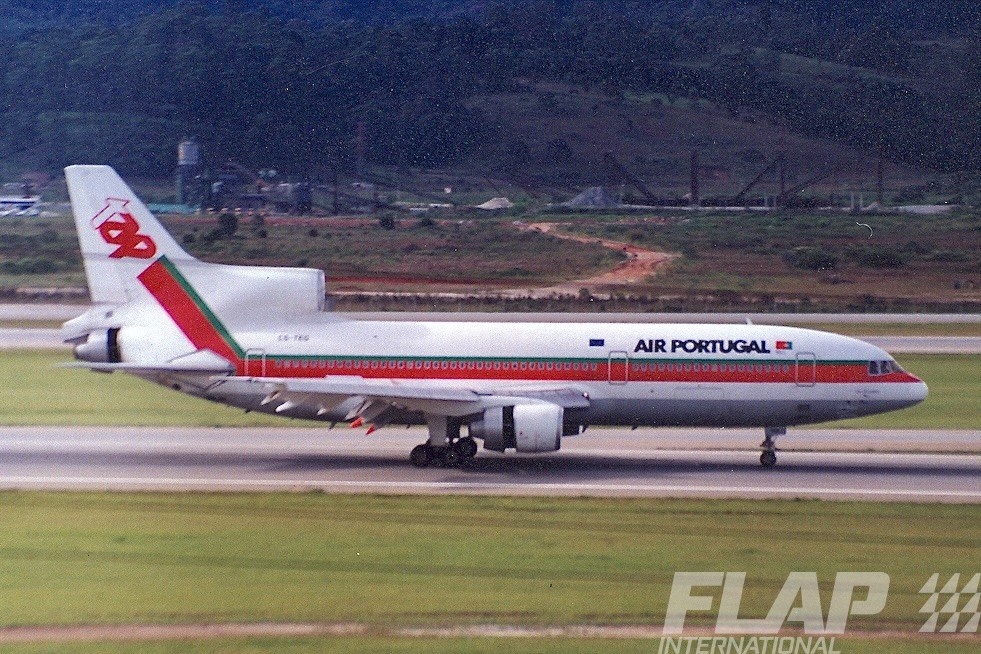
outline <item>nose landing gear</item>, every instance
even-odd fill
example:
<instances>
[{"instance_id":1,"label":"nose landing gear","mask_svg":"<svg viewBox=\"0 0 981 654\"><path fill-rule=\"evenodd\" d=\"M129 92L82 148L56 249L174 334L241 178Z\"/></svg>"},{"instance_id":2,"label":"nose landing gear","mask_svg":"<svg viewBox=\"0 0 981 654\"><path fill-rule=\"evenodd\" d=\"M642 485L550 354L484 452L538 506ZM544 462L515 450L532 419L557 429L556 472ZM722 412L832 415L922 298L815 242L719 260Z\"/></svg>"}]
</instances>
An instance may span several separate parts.
<instances>
[{"instance_id":1,"label":"nose landing gear","mask_svg":"<svg viewBox=\"0 0 981 654\"><path fill-rule=\"evenodd\" d=\"M760 463L765 468L770 468L776 465L777 460L775 440L777 436L781 436L786 434L786 427L766 427L764 441L760 444L763 450L760 456Z\"/></svg>"}]
</instances>

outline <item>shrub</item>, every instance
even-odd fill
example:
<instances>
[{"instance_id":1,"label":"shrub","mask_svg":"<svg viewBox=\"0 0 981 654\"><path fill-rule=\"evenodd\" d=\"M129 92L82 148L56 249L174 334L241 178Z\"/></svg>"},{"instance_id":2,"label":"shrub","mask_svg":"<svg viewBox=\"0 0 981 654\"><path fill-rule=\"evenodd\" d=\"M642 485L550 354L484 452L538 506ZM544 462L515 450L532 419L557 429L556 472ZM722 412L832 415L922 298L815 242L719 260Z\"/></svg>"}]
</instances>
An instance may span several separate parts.
<instances>
[{"instance_id":1,"label":"shrub","mask_svg":"<svg viewBox=\"0 0 981 654\"><path fill-rule=\"evenodd\" d=\"M232 236L237 231L238 225L238 218L234 214L228 213L221 213L218 218L218 226L217 230L220 236Z\"/></svg>"},{"instance_id":2,"label":"shrub","mask_svg":"<svg viewBox=\"0 0 981 654\"><path fill-rule=\"evenodd\" d=\"M56 262L46 257L27 257L14 260L8 260L0 263L0 271L9 274L41 274L55 272L59 269Z\"/></svg>"},{"instance_id":3,"label":"shrub","mask_svg":"<svg viewBox=\"0 0 981 654\"><path fill-rule=\"evenodd\" d=\"M857 246L848 246L845 251L846 255L853 259L863 266L875 268L897 268L905 265L905 260L903 254L898 248L880 245L872 246L861 245Z\"/></svg>"},{"instance_id":4,"label":"shrub","mask_svg":"<svg viewBox=\"0 0 981 654\"><path fill-rule=\"evenodd\" d=\"M808 246L800 246L791 250L785 251L782 255L783 260L789 265L799 269L820 271L825 270L832 270L836 268L838 261L838 256L834 253L818 247Z\"/></svg>"}]
</instances>

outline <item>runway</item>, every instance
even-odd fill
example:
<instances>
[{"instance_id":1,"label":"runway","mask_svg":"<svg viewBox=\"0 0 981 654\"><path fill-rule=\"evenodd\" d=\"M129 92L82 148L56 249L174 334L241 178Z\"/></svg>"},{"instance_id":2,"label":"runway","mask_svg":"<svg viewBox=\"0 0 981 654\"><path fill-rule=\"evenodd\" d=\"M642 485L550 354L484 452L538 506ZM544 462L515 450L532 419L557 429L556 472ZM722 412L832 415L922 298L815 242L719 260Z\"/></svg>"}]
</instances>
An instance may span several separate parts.
<instances>
[{"instance_id":1,"label":"runway","mask_svg":"<svg viewBox=\"0 0 981 654\"><path fill-rule=\"evenodd\" d=\"M536 456L500 455L483 451L464 469L414 468L406 461L409 449L424 439L424 430L384 429L371 436L345 428L328 431L312 428L140 428L16 427L0 432L0 489L223 491L312 491L402 494L572 495L579 496L804 498L981 503L981 431L793 430L782 439L778 465L769 471L760 467L756 447L762 436L755 430L654 430L594 429L579 437L564 439L562 452Z\"/></svg>"}]
</instances>

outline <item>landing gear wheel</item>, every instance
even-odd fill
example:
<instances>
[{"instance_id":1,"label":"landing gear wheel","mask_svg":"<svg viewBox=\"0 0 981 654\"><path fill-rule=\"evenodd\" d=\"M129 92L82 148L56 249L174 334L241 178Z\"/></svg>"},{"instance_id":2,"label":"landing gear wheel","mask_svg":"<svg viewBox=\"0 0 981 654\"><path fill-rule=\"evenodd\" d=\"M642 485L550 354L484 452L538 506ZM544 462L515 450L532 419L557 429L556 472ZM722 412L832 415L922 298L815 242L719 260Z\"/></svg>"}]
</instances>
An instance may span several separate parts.
<instances>
[{"instance_id":1,"label":"landing gear wheel","mask_svg":"<svg viewBox=\"0 0 981 654\"><path fill-rule=\"evenodd\" d=\"M432 448L427 444L420 444L413 448L410 453L410 460L413 465L421 468L426 467L432 462L434 455Z\"/></svg>"},{"instance_id":2,"label":"landing gear wheel","mask_svg":"<svg viewBox=\"0 0 981 654\"><path fill-rule=\"evenodd\" d=\"M458 440L453 446L463 461L471 459L477 454L478 446L475 440L471 437L465 437Z\"/></svg>"},{"instance_id":3,"label":"landing gear wheel","mask_svg":"<svg viewBox=\"0 0 981 654\"><path fill-rule=\"evenodd\" d=\"M461 463L463 459L455 447L450 447L442 448L437 454L437 461L440 466L449 468L458 467Z\"/></svg>"},{"instance_id":4,"label":"landing gear wheel","mask_svg":"<svg viewBox=\"0 0 981 654\"><path fill-rule=\"evenodd\" d=\"M765 439L761 444L763 451L760 457L760 463L765 468L770 468L774 466L777 460L776 451L777 450L775 441L777 437L786 434L786 427L765 427Z\"/></svg>"}]
</instances>

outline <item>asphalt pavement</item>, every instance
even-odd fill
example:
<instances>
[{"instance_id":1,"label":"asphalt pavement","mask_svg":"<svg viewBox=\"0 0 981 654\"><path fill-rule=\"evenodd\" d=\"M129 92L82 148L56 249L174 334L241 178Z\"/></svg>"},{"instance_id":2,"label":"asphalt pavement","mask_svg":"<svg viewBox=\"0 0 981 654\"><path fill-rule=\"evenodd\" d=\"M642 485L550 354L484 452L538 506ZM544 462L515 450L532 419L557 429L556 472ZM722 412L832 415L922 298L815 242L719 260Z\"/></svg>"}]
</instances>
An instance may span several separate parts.
<instances>
[{"instance_id":1,"label":"asphalt pavement","mask_svg":"<svg viewBox=\"0 0 981 654\"><path fill-rule=\"evenodd\" d=\"M570 495L582 496L804 498L981 503L981 430L792 430L777 443L781 450L776 468L764 469L758 463L759 430L668 429L662 430L597 429L563 441L562 451L543 455L503 455L482 450L466 468L415 468L407 462L410 448L425 438L424 430L386 428L370 436L347 428L140 428L20 427L0 429L0 489L295 491L313 490L405 494Z\"/></svg>"}]
</instances>

